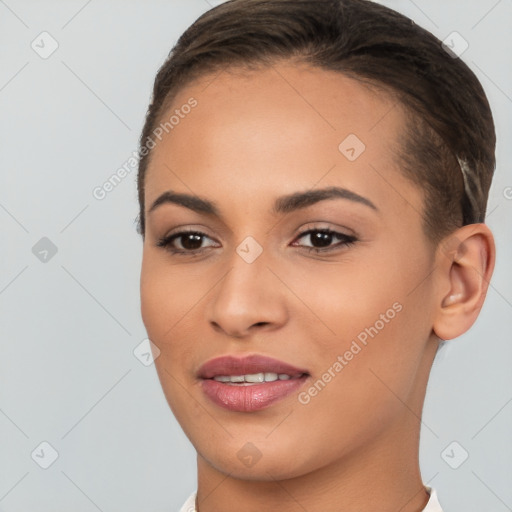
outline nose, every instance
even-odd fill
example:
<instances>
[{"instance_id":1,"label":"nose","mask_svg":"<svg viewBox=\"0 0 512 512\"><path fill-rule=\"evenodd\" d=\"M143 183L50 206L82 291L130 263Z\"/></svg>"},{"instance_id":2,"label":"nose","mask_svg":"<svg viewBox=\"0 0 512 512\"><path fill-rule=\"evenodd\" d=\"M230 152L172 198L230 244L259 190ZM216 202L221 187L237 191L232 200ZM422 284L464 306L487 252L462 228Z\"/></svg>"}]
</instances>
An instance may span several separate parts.
<instances>
[{"instance_id":1,"label":"nose","mask_svg":"<svg viewBox=\"0 0 512 512\"><path fill-rule=\"evenodd\" d=\"M236 338L245 338L261 330L274 330L284 325L288 317L288 311L286 305L286 291L274 272L268 269L266 259L263 254L250 264L235 253L230 260L230 267L224 276L213 290L207 308L207 318L214 330Z\"/></svg>"}]
</instances>

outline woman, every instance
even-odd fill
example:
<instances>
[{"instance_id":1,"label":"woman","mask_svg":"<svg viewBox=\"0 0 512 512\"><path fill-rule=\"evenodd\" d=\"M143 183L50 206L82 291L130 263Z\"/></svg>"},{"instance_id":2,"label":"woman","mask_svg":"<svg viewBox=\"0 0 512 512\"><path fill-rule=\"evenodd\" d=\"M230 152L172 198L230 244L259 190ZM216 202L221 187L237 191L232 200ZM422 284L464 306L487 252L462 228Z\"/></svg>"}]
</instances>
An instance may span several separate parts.
<instances>
[{"instance_id":1,"label":"woman","mask_svg":"<svg viewBox=\"0 0 512 512\"><path fill-rule=\"evenodd\" d=\"M412 512L441 510L435 490L422 482L418 460L421 415L429 373L440 342L457 337L469 329L480 312L495 263L494 239L484 220L488 192L495 165L495 130L485 91L471 70L433 35L392 10L367 0L231 0L205 13L183 34L157 75L140 143L139 188L139 229L144 241L141 277L141 310L148 336L161 352L155 363L168 404L197 452L198 488L181 510L198 512L246 510L317 511L368 510Z\"/></svg>"}]
</instances>

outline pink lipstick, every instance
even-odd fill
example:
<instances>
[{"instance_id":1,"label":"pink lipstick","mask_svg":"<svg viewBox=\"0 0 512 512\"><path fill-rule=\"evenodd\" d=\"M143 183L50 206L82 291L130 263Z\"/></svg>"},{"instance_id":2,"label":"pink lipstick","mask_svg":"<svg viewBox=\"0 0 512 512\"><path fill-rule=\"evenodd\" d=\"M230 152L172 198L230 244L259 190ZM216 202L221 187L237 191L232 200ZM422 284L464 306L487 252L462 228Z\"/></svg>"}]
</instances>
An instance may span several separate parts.
<instances>
[{"instance_id":1,"label":"pink lipstick","mask_svg":"<svg viewBox=\"0 0 512 512\"><path fill-rule=\"evenodd\" d=\"M197 375L202 380L201 384L204 394L216 404L231 411L250 412L265 408L297 391L304 383L309 376L308 371L269 357L260 355L251 355L242 357L225 356L212 359L201 366Z\"/></svg>"}]
</instances>

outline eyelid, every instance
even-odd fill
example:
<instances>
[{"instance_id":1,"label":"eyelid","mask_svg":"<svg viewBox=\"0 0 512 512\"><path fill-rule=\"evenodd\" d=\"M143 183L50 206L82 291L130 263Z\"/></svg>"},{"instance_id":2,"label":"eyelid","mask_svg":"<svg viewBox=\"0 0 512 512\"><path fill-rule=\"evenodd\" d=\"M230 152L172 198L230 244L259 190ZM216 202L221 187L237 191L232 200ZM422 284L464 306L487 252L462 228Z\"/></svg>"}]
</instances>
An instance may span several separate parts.
<instances>
[{"instance_id":1,"label":"eyelid","mask_svg":"<svg viewBox=\"0 0 512 512\"><path fill-rule=\"evenodd\" d=\"M323 230L333 231L346 236L352 236L356 237L358 236L354 230L346 226L333 225L333 223L329 221L315 221L304 224L301 228L297 237L309 231L314 230L322 231Z\"/></svg>"},{"instance_id":2,"label":"eyelid","mask_svg":"<svg viewBox=\"0 0 512 512\"><path fill-rule=\"evenodd\" d=\"M208 233L209 229L202 225L188 224L183 224L178 226L177 226L165 234L159 239L169 238L174 235L186 233L199 233L209 238L214 239L214 237Z\"/></svg>"}]
</instances>

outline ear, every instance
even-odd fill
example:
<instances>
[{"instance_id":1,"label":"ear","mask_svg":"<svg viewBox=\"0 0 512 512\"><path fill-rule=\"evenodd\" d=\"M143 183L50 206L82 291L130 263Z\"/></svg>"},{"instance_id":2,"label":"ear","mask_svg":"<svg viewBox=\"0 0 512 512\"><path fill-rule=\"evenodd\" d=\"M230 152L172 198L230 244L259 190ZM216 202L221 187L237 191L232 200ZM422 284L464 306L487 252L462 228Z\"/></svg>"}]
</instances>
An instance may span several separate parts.
<instances>
[{"instance_id":1,"label":"ear","mask_svg":"<svg viewBox=\"0 0 512 512\"><path fill-rule=\"evenodd\" d=\"M433 330L438 337L444 340L452 339L465 333L474 323L482 307L494 268L495 260L495 247L493 235L488 227L484 223L465 225L446 237L439 245L436 252L438 302L434 319Z\"/></svg>"}]
</instances>

